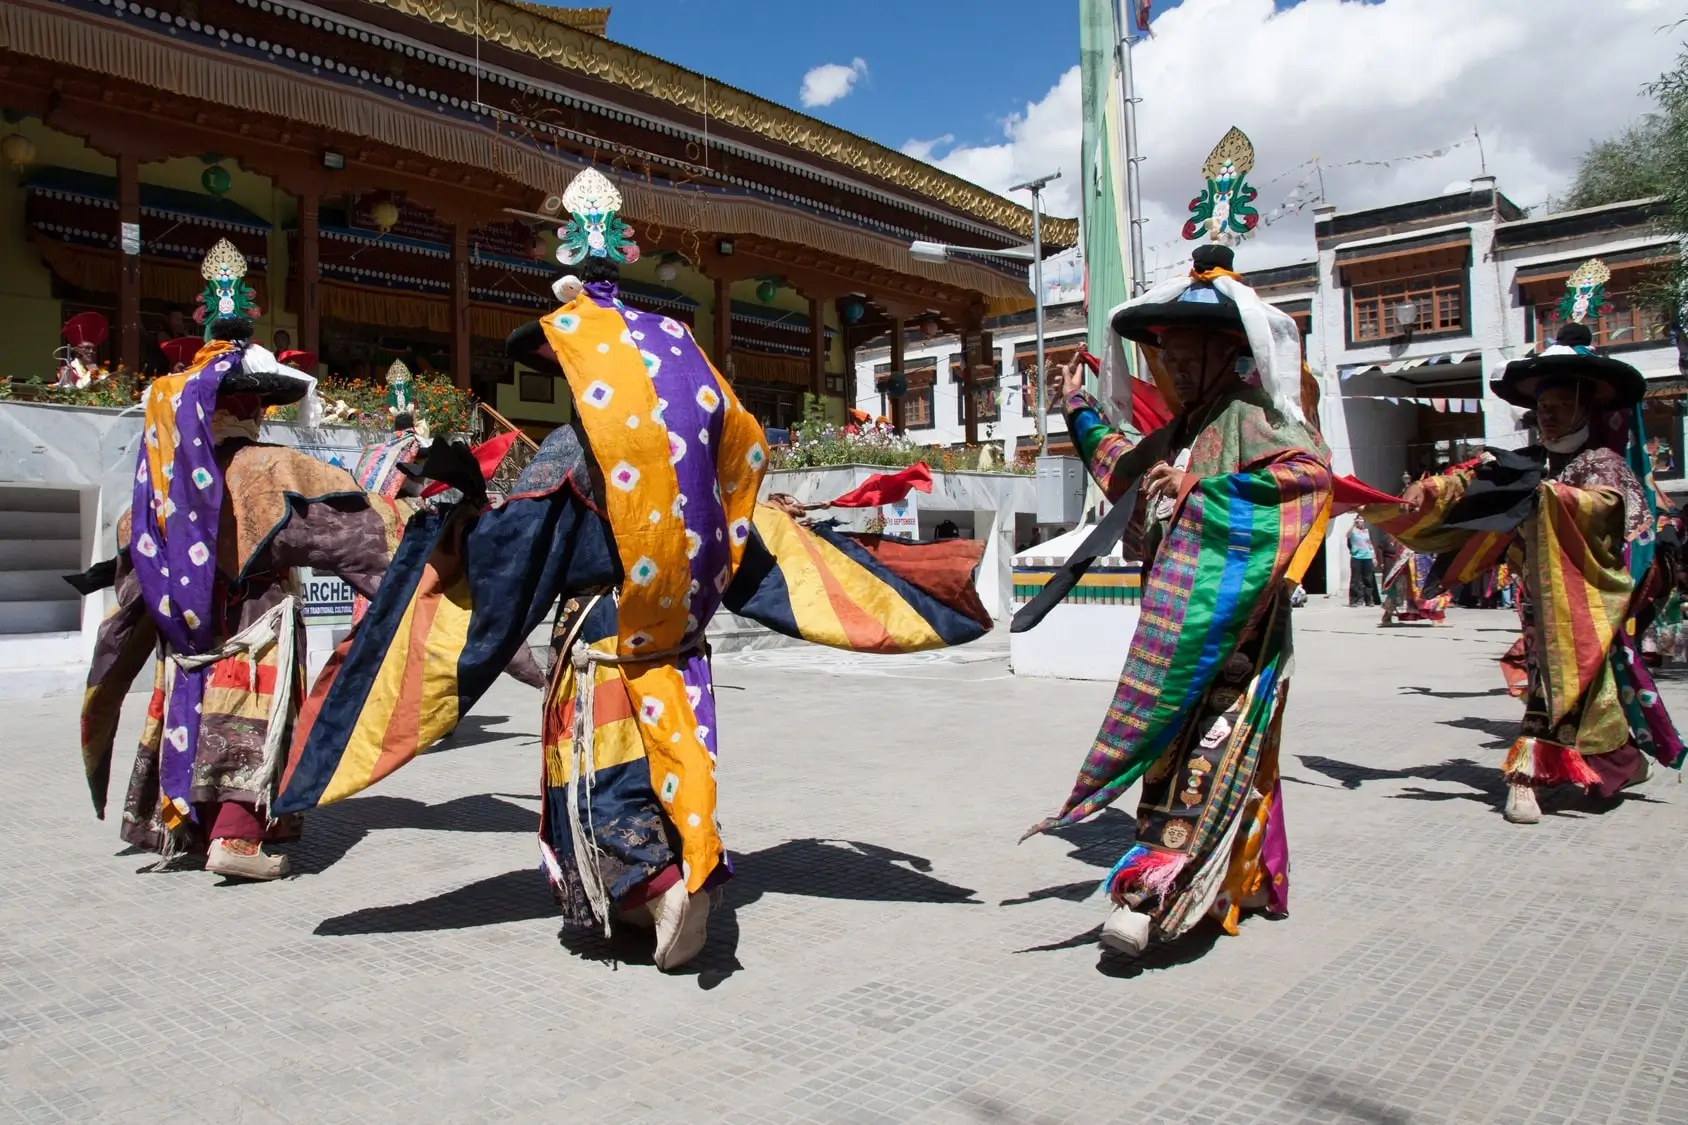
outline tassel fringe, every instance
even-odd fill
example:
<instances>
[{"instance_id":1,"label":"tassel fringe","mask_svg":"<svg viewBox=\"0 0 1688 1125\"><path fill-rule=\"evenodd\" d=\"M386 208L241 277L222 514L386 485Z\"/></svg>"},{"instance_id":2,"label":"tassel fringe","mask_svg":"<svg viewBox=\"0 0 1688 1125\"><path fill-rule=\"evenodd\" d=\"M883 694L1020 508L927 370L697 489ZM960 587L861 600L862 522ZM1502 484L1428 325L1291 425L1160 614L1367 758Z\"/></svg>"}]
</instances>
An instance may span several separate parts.
<instances>
[{"instance_id":1,"label":"tassel fringe","mask_svg":"<svg viewBox=\"0 0 1688 1125\"><path fill-rule=\"evenodd\" d=\"M1585 788L1599 783L1600 778L1587 764L1582 755L1575 749L1532 737L1519 737L1512 746L1502 770L1508 783L1545 787L1568 784Z\"/></svg>"},{"instance_id":2,"label":"tassel fringe","mask_svg":"<svg viewBox=\"0 0 1688 1125\"><path fill-rule=\"evenodd\" d=\"M1189 857L1180 853L1152 849L1137 844L1125 854L1102 882L1101 889L1111 895L1126 893L1134 889L1162 898L1172 891L1177 879L1189 861Z\"/></svg>"}]
</instances>

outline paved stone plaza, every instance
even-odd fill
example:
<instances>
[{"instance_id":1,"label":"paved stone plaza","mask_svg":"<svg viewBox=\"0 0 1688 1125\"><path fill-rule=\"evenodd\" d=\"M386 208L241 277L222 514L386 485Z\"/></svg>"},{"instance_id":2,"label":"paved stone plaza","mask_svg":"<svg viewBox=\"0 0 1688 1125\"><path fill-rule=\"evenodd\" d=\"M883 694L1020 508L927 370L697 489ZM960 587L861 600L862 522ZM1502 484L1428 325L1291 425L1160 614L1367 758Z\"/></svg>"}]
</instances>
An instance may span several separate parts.
<instances>
[{"instance_id":1,"label":"paved stone plaza","mask_svg":"<svg viewBox=\"0 0 1688 1125\"><path fill-rule=\"evenodd\" d=\"M449 744L362 796L315 814L293 855L298 876L275 885L228 885L200 870L156 874L90 814L78 762L74 697L9 705L4 717L0 905L0 1119L78 1122L785 1122L1688 1122L1688 791L1664 775L1602 816L1569 793L1548 799L1542 824L1515 828L1500 819L1497 764L1518 713L1491 660L1513 636L1509 612L1454 612L1454 627L1375 629L1375 612L1319 603L1302 611L1283 759L1294 870L1291 918L1247 921L1238 939L1199 933L1143 964L1099 956L1094 937L1106 905L1093 886L1126 845L1133 797L1081 829L1015 846L1021 830L1060 805L1112 685L1013 679L1000 640L957 653L873 661L811 649L748 653L720 659L722 818L738 871L694 971L666 977L651 967L648 941L561 940L535 852L538 694L506 680ZM131 696L111 803L118 808L143 697ZM1688 715L1687 681L1665 687L1679 718Z\"/></svg>"}]
</instances>

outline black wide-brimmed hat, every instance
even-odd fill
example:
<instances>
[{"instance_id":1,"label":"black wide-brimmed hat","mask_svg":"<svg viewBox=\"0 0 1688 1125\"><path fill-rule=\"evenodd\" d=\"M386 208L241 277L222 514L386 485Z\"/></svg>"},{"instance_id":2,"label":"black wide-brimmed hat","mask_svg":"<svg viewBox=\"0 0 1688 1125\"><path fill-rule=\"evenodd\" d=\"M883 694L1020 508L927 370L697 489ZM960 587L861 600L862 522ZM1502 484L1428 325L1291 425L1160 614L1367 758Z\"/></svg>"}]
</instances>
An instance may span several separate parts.
<instances>
[{"instance_id":1,"label":"black wide-brimmed hat","mask_svg":"<svg viewBox=\"0 0 1688 1125\"><path fill-rule=\"evenodd\" d=\"M310 390L311 380L297 372L287 369L272 371L247 371L241 366L222 377L217 390L218 395L258 395L265 406L289 405L301 401Z\"/></svg>"},{"instance_id":2,"label":"black wide-brimmed hat","mask_svg":"<svg viewBox=\"0 0 1688 1125\"><path fill-rule=\"evenodd\" d=\"M1583 384L1591 393L1593 406L1600 409L1618 409L1630 407L1643 400L1646 388L1646 378L1632 365L1595 353L1592 349L1593 335L1586 325L1572 321L1560 327L1554 344L1539 353L1509 362L1498 379L1491 380L1491 388L1498 397L1520 407L1533 408L1542 390L1553 385Z\"/></svg>"},{"instance_id":3,"label":"black wide-brimmed hat","mask_svg":"<svg viewBox=\"0 0 1688 1125\"><path fill-rule=\"evenodd\" d=\"M1160 347L1161 333L1171 327L1187 327L1234 335L1241 341L1245 352L1248 348L1243 321L1235 303L1224 296L1211 285L1192 278L1188 288L1172 300L1126 304L1115 312L1111 321L1113 329L1121 336L1146 346ZM1231 271L1235 255L1230 247L1217 244L1204 244L1196 249L1192 258L1193 272L1202 273L1216 268Z\"/></svg>"}]
</instances>

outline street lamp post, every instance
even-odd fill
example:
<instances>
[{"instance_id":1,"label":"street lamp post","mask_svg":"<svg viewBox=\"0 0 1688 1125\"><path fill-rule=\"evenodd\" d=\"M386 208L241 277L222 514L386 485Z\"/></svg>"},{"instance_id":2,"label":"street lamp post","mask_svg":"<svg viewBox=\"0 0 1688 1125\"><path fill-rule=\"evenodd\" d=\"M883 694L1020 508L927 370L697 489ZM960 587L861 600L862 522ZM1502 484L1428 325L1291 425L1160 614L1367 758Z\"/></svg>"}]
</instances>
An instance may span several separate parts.
<instances>
[{"instance_id":1,"label":"street lamp post","mask_svg":"<svg viewBox=\"0 0 1688 1125\"><path fill-rule=\"evenodd\" d=\"M917 239L910 244L910 253L916 260L941 264L949 261L954 253L995 257L1030 263L1035 316L1036 364L1038 382L1037 405L1037 426L1040 439L1039 456L1047 455L1047 387L1045 366L1045 325L1043 303L1041 230L1040 219L1042 190L1049 183L1062 176L1059 170L1054 173L1011 187L1010 192L1026 190L1032 192L1032 242L1030 246L991 249L955 246Z\"/></svg>"},{"instance_id":2,"label":"street lamp post","mask_svg":"<svg viewBox=\"0 0 1688 1125\"><path fill-rule=\"evenodd\" d=\"M1048 414L1047 391L1047 374L1045 368L1045 323L1043 301L1041 234L1040 219L1042 190L1047 184L1060 177L1061 173L1057 172L1012 187L1010 191L1030 190L1032 197L1032 286L1034 294L1036 365L1038 376L1037 412L1040 441L1039 456L1048 456L1047 418Z\"/></svg>"}]
</instances>

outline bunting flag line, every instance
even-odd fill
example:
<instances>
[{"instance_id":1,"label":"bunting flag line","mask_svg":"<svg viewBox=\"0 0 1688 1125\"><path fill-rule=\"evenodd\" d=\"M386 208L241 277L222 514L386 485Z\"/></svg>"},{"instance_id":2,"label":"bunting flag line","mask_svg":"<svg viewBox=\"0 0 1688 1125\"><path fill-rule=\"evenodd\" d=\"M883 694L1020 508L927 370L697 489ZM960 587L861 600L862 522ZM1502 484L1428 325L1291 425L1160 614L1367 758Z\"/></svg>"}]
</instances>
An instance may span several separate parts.
<instances>
[{"instance_id":1,"label":"bunting flag line","mask_svg":"<svg viewBox=\"0 0 1688 1125\"><path fill-rule=\"evenodd\" d=\"M1455 398L1415 396L1359 395L1342 395L1344 399L1356 399L1387 402L1394 405L1402 404L1429 407L1440 413L1482 413L1482 400L1473 398Z\"/></svg>"}]
</instances>

